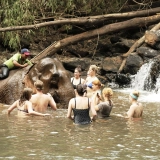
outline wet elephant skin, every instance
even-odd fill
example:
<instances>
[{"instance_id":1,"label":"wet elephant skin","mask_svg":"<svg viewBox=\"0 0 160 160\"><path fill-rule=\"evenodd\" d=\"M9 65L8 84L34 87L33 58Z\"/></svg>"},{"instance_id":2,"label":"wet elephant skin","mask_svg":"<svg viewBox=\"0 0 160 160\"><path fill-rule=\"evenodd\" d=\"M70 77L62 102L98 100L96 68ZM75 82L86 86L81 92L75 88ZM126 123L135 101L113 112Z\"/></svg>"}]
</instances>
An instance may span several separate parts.
<instances>
[{"instance_id":1,"label":"wet elephant skin","mask_svg":"<svg viewBox=\"0 0 160 160\"><path fill-rule=\"evenodd\" d=\"M35 93L34 82L38 79L39 79L44 82L44 87L43 92L46 93L50 93L53 97L58 105L58 108L67 108L69 100L74 97L74 91L71 83L69 74L65 69L60 61L56 58L48 58L48 57L39 61L39 63L35 64L31 67L27 67L22 69L15 70L10 72L10 76L7 79L0 81L0 103L10 104L14 102L14 101L18 99L24 87L29 87L33 89L33 93Z\"/></svg>"}]
</instances>

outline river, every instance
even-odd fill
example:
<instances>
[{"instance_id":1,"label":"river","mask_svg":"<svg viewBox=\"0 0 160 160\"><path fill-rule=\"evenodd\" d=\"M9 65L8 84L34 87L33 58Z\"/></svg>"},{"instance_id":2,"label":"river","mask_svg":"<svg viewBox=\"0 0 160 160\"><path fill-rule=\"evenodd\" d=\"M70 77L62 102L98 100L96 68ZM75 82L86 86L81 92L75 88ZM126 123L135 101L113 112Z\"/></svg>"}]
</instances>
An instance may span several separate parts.
<instances>
[{"instance_id":1,"label":"river","mask_svg":"<svg viewBox=\"0 0 160 160\"><path fill-rule=\"evenodd\" d=\"M34 117L21 118L16 116L16 110L12 112L10 116L6 115L7 106L0 105L0 159L31 160L93 160L130 160L128 159L137 160L160 160L160 129L159 125L160 107L160 100L159 95L149 92L141 92L139 100L144 106L143 118L140 120L128 120L122 117L129 108L128 96L130 91L129 89L121 89L119 90L114 90L114 94L113 99L114 103L114 107L109 118L105 120L98 120L87 126L81 126L73 125L72 121L66 118L67 110L60 110L56 111L49 110L48 112L53 116L49 117Z\"/></svg>"}]
</instances>

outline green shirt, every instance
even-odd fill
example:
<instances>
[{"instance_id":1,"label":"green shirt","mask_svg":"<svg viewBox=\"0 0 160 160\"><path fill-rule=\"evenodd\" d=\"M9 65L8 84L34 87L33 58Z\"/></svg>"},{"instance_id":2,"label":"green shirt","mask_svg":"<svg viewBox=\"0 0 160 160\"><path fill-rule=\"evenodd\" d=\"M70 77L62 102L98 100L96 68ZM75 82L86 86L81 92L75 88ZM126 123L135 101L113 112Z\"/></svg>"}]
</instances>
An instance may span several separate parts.
<instances>
[{"instance_id":1,"label":"green shirt","mask_svg":"<svg viewBox=\"0 0 160 160\"><path fill-rule=\"evenodd\" d=\"M16 66L14 66L13 61L17 61L18 63L22 65L26 63L30 64L28 65L32 65L32 64L28 59L22 60L21 55L20 53L16 53L16 54L12 56L9 60L5 61L4 64L10 69L16 68Z\"/></svg>"}]
</instances>

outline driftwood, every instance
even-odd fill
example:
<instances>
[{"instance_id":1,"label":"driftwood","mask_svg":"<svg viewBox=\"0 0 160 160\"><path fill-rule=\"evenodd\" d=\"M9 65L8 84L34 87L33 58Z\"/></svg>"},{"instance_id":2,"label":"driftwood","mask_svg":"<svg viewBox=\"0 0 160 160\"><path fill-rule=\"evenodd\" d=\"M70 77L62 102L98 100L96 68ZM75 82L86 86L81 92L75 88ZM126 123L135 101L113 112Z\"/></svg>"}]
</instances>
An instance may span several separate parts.
<instances>
[{"instance_id":1,"label":"driftwood","mask_svg":"<svg viewBox=\"0 0 160 160\"><path fill-rule=\"evenodd\" d=\"M32 59L32 62L35 63L41 59L42 58L48 55L52 56L55 53L60 49L68 45L70 45L79 41L85 40L109 33L116 32L114 31L119 31L125 29L137 28L139 26L145 26L150 24L157 23L160 21L160 15L156 15L154 16L145 17L139 18L134 18L130 20L125 21L111 24L107 25L104 26L98 29L93 30L89 31L79 34L72 36L69 37L56 42L57 43L53 44L45 49L43 52Z\"/></svg>"},{"instance_id":2,"label":"driftwood","mask_svg":"<svg viewBox=\"0 0 160 160\"><path fill-rule=\"evenodd\" d=\"M140 46L144 43L145 39L145 36L142 37L132 45L132 46L127 53L123 54L122 57L124 58L120 67L118 71L119 74L123 69L126 63L126 60L128 56ZM158 24L154 26L151 30L151 31L155 31L159 29L160 27L160 23L158 23Z\"/></svg>"},{"instance_id":3,"label":"driftwood","mask_svg":"<svg viewBox=\"0 0 160 160\"><path fill-rule=\"evenodd\" d=\"M142 17L154 15L160 12L160 7L156 7L158 8L154 8L146 10L136 11L124 13L120 13L110 14L96 16L82 17L75 18L63 19L65 18L61 19L60 18L57 20L46 22L31 25L21 26L14 26L2 28L0 28L0 32L13 31L18 30L22 30L37 29L43 27L55 25L68 25L66 24L77 25L94 24L106 21L106 20L110 20L115 19L119 20L123 18L123 20L126 19L128 19L136 17Z\"/></svg>"}]
</instances>

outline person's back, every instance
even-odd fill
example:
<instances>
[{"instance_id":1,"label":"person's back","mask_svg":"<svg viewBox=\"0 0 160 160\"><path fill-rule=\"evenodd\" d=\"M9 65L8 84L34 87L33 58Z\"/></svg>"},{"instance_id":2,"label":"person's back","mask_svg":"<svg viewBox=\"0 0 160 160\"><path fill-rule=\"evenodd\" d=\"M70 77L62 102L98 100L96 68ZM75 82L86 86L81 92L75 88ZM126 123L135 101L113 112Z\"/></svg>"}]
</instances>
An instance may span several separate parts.
<instances>
[{"instance_id":1,"label":"person's back","mask_svg":"<svg viewBox=\"0 0 160 160\"><path fill-rule=\"evenodd\" d=\"M129 107L134 110L133 112L133 116L131 117L136 118L141 118L142 116L143 111L143 107L141 103L136 103L138 104L134 104Z\"/></svg>"},{"instance_id":2,"label":"person's back","mask_svg":"<svg viewBox=\"0 0 160 160\"><path fill-rule=\"evenodd\" d=\"M67 117L73 120L74 120L75 125L76 124L89 124L91 121L90 114L89 116L90 104L90 99L87 97L83 97L84 93L86 89L85 90L85 85L80 84L78 85L77 86L77 91L78 95L74 98L73 98L69 101ZM71 114L73 110L74 118L72 118ZM93 110L92 111L93 113Z\"/></svg>"},{"instance_id":3,"label":"person's back","mask_svg":"<svg viewBox=\"0 0 160 160\"><path fill-rule=\"evenodd\" d=\"M110 104L107 102L103 102L99 103L97 107L100 109L97 111L97 117L100 118L106 118L110 116L110 113L112 109L113 105L113 104L114 103Z\"/></svg>"},{"instance_id":4,"label":"person's back","mask_svg":"<svg viewBox=\"0 0 160 160\"><path fill-rule=\"evenodd\" d=\"M56 104L54 100L50 94L43 94L42 92L43 86L43 82L39 80L37 80L34 84L37 93L33 95L32 96L30 101L32 102L33 108L35 111L44 113L46 110L48 106L48 105L54 110L58 109L56 108Z\"/></svg>"}]
</instances>

